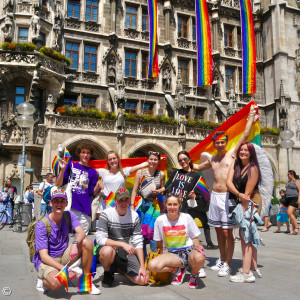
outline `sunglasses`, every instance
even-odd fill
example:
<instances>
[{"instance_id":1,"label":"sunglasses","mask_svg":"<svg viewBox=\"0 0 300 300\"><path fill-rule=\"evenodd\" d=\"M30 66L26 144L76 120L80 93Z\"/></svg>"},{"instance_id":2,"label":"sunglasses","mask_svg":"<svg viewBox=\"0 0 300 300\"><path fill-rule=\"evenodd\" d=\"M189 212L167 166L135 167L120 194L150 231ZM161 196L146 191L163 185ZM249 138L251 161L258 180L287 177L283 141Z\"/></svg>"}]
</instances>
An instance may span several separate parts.
<instances>
[{"instance_id":1,"label":"sunglasses","mask_svg":"<svg viewBox=\"0 0 300 300\"><path fill-rule=\"evenodd\" d=\"M187 158L178 159L179 164L180 163L185 162L189 160L189 158L185 157Z\"/></svg>"},{"instance_id":2,"label":"sunglasses","mask_svg":"<svg viewBox=\"0 0 300 300\"><path fill-rule=\"evenodd\" d=\"M161 154L159 152L151 151L149 151L148 154L151 155L159 156Z\"/></svg>"}]
</instances>

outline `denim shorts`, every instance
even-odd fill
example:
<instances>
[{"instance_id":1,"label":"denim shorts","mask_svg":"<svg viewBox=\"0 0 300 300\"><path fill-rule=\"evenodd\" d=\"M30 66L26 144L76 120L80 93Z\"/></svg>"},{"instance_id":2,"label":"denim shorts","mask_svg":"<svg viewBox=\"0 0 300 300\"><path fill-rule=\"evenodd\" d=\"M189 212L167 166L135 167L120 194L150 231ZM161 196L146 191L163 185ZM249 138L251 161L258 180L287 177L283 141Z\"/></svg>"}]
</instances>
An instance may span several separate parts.
<instances>
[{"instance_id":1,"label":"denim shorts","mask_svg":"<svg viewBox=\"0 0 300 300\"><path fill-rule=\"evenodd\" d=\"M169 252L175 255L179 258L183 265L182 267L188 267L189 263L189 257L192 252L193 252L194 248L194 246L192 246L185 248L185 249L173 252Z\"/></svg>"}]
</instances>

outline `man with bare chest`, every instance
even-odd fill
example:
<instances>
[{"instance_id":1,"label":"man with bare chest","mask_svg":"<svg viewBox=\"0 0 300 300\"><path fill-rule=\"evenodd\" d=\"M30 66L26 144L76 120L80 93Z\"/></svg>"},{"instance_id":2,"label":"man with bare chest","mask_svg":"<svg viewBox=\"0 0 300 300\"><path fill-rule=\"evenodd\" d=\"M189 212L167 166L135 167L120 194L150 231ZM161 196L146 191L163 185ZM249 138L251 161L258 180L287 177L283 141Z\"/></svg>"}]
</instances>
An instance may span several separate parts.
<instances>
[{"instance_id":1,"label":"man with bare chest","mask_svg":"<svg viewBox=\"0 0 300 300\"><path fill-rule=\"evenodd\" d=\"M230 167L234 160L237 150L242 143L248 139L255 114L255 107L252 105L250 109L249 117L243 134L238 142L230 151L226 151L226 147L228 142L228 138L225 132L221 131L215 132L212 138L215 147L217 151L217 154L206 161L199 165L194 165L194 170L200 171L212 168L215 179L213 185L213 189L211 193L210 204L208 214L208 225L215 227L220 253L220 257L211 269L217 271L219 276L223 277L229 275L231 271L230 267L232 259L234 248L233 225L231 220L228 216L230 206L235 205L228 197L229 194L226 186L226 182Z\"/></svg>"}]
</instances>

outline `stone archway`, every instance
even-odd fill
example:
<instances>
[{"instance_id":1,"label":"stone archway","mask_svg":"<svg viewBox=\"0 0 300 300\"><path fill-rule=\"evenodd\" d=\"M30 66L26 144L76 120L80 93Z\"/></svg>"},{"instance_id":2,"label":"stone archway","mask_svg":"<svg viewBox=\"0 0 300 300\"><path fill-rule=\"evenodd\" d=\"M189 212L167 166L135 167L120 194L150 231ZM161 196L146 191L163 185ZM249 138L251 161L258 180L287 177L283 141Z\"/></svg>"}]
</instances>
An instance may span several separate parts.
<instances>
[{"instance_id":1,"label":"stone archway","mask_svg":"<svg viewBox=\"0 0 300 300\"><path fill-rule=\"evenodd\" d=\"M170 149L164 144L157 141L149 140L143 140L136 144L128 150L128 156L141 157L142 157L146 156L149 151L156 151L160 153L162 155L166 155L168 156L167 161L168 166L175 166L177 165L177 161L176 156L173 155L171 149Z\"/></svg>"}]
</instances>

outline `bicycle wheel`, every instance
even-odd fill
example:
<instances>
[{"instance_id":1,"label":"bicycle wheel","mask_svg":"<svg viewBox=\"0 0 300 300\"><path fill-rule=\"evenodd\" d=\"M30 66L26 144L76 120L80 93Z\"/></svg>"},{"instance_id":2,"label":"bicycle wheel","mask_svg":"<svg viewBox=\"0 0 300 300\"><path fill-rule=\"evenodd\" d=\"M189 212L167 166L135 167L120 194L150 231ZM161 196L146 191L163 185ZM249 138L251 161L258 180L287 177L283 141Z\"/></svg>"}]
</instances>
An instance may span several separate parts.
<instances>
[{"instance_id":1,"label":"bicycle wheel","mask_svg":"<svg viewBox=\"0 0 300 300\"><path fill-rule=\"evenodd\" d=\"M26 212L25 213L24 211L20 213L22 222L22 227L25 227L25 231L27 227L31 221L30 215Z\"/></svg>"},{"instance_id":2,"label":"bicycle wheel","mask_svg":"<svg viewBox=\"0 0 300 300\"><path fill-rule=\"evenodd\" d=\"M7 215L4 211L0 213L0 231L6 224L8 216Z\"/></svg>"}]
</instances>

